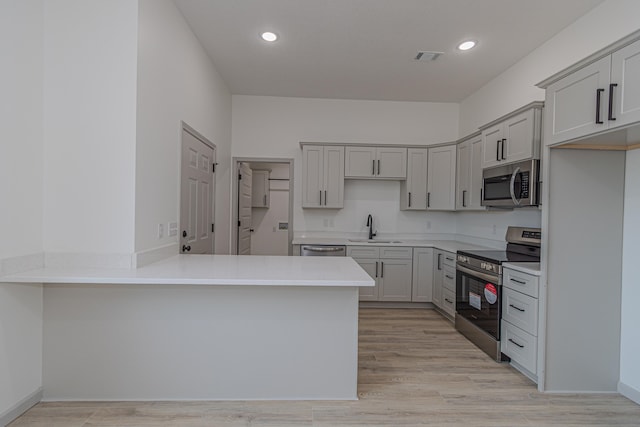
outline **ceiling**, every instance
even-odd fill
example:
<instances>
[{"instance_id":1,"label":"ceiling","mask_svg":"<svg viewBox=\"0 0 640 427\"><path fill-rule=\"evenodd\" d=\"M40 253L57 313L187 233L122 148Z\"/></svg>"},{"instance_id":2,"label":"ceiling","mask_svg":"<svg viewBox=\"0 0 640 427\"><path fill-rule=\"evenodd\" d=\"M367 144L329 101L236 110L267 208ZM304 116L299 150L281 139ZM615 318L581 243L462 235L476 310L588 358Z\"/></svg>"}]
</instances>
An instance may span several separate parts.
<instances>
[{"instance_id":1,"label":"ceiling","mask_svg":"<svg viewBox=\"0 0 640 427\"><path fill-rule=\"evenodd\" d=\"M564 28L599 4L603 0L174 0L212 60L232 94L371 100L449 102L460 102ZM422 50L444 52L433 62L418 62L413 59ZM456 46L465 39L478 40L477 47L467 52L458 51ZM260 39L259 34L267 30L276 32L280 37L276 42L269 44Z\"/></svg>"}]
</instances>

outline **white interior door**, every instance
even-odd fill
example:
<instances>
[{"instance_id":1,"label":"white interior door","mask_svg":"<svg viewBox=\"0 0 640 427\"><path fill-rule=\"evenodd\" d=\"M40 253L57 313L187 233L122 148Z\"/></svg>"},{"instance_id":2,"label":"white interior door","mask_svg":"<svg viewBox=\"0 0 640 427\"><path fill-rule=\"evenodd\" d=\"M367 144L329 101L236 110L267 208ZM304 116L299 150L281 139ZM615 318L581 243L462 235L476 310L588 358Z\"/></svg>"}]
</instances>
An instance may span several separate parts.
<instances>
[{"instance_id":1,"label":"white interior door","mask_svg":"<svg viewBox=\"0 0 640 427\"><path fill-rule=\"evenodd\" d=\"M248 163L239 163L238 201L238 234L237 255L251 255L251 239L252 217L252 171Z\"/></svg>"},{"instance_id":2,"label":"white interior door","mask_svg":"<svg viewBox=\"0 0 640 427\"><path fill-rule=\"evenodd\" d=\"M181 200L180 225L180 253L207 254L213 253L214 236L213 231L213 215L215 150L211 147L183 128L182 135Z\"/></svg>"}]
</instances>

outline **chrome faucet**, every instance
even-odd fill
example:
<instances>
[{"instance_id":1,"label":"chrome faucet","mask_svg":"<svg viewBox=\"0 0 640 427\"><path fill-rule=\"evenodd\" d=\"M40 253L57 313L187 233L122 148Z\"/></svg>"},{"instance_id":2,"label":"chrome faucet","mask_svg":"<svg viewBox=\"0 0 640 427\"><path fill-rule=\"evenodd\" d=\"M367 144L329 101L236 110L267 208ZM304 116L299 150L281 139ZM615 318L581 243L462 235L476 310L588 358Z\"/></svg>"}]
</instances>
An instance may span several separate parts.
<instances>
[{"instance_id":1,"label":"chrome faucet","mask_svg":"<svg viewBox=\"0 0 640 427\"><path fill-rule=\"evenodd\" d=\"M367 219L367 223L366 226L369 227L369 232L368 239L371 240L378 234L376 233L374 233L373 230L373 219L371 214L369 214Z\"/></svg>"}]
</instances>

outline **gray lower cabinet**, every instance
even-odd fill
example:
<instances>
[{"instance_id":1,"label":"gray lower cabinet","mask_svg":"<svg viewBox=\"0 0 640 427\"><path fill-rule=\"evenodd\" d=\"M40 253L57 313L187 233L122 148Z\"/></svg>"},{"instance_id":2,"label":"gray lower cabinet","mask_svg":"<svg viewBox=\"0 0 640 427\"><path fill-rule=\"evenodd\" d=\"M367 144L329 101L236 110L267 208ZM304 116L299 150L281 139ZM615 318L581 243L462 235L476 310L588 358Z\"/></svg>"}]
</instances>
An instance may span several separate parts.
<instances>
[{"instance_id":1,"label":"gray lower cabinet","mask_svg":"<svg viewBox=\"0 0 640 427\"><path fill-rule=\"evenodd\" d=\"M432 302L433 288L433 281L434 277L433 270L434 261L433 248L413 248L413 267L412 290L411 302Z\"/></svg>"},{"instance_id":2,"label":"gray lower cabinet","mask_svg":"<svg viewBox=\"0 0 640 427\"><path fill-rule=\"evenodd\" d=\"M432 301L434 305L451 318L455 317L456 294L455 287L456 280L455 259L455 254L435 248L433 260L433 296Z\"/></svg>"},{"instance_id":3,"label":"gray lower cabinet","mask_svg":"<svg viewBox=\"0 0 640 427\"><path fill-rule=\"evenodd\" d=\"M504 267L503 274L502 322L501 327L501 352L511 358L512 365L537 383L538 319L538 277Z\"/></svg>"},{"instance_id":4,"label":"gray lower cabinet","mask_svg":"<svg viewBox=\"0 0 640 427\"><path fill-rule=\"evenodd\" d=\"M412 300L412 248L402 247L347 246L347 256L351 256L376 282L375 288L360 288L360 301L385 301L406 302Z\"/></svg>"}]
</instances>

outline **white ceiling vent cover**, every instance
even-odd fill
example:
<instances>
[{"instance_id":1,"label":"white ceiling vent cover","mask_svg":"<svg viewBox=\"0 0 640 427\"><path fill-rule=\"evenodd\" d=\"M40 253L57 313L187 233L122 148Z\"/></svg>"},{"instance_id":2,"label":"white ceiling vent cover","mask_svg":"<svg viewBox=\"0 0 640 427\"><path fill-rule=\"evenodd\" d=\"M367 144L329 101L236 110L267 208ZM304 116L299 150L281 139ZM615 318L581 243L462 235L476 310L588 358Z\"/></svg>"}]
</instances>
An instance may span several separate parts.
<instances>
[{"instance_id":1,"label":"white ceiling vent cover","mask_svg":"<svg viewBox=\"0 0 640 427\"><path fill-rule=\"evenodd\" d=\"M441 54L442 56L443 52L429 51L419 51L415 57L414 56L414 60L422 62L435 61Z\"/></svg>"}]
</instances>

